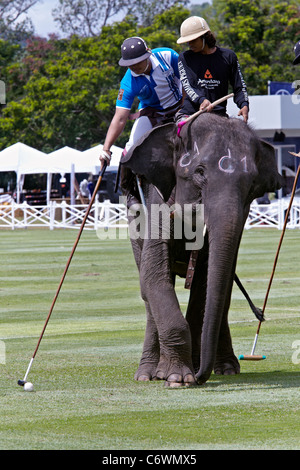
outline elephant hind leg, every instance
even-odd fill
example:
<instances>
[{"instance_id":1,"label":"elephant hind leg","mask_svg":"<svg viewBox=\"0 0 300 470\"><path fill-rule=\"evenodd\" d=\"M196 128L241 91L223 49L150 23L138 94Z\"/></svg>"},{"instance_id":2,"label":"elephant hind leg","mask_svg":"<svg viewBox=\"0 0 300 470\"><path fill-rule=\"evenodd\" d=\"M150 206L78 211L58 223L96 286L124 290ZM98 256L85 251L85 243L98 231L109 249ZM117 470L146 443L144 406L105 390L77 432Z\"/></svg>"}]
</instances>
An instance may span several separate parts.
<instances>
[{"instance_id":1,"label":"elephant hind leg","mask_svg":"<svg viewBox=\"0 0 300 470\"><path fill-rule=\"evenodd\" d=\"M238 360L235 356L234 353L232 356L227 359L223 359L219 364L217 361L214 367L214 373L217 375L236 375L240 373L240 365Z\"/></svg>"},{"instance_id":2,"label":"elephant hind leg","mask_svg":"<svg viewBox=\"0 0 300 470\"><path fill-rule=\"evenodd\" d=\"M234 375L240 373L240 365L238 360L235 355L233 350L231 338L230 331L228 323L227 314L224 314L220 331L216 360L214 366L214 373L217 375Z\"/></svg>"},{"instance_id":3,"label":"elephant hind leg","mask_svg":"<svg viewBox=\"0 0 300 470\"><path fill-rule=\"evenodd\" d=\"M186 319L190 327L192 342L192 360L194 369L197 373L200 368L201 336L205 307L207 284L207 258L199 254L200 263L197 264L190 292L190 296L186 315Z\"/></svg>"}]
</instances>

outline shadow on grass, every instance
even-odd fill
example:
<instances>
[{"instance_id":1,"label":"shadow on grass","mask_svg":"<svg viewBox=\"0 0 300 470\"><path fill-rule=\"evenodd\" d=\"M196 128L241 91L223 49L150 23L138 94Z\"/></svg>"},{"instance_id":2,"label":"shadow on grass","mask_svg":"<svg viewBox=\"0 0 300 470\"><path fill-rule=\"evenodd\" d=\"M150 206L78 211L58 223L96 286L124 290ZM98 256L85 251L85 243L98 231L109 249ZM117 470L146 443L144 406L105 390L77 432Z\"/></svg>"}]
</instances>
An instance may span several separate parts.
<instances>
[{"instance_id":1,"label":"shadow on grass","mask_svg":"<svg viewBox=\"0 0 300 470\"><path fill-rule=\"evenodd\" d=\"M298 388L300 385L300 372L296 371L280 371L267 372L244 372L238 375L224 376L216 375L212 374L209 380L204 384L198 387L207 387L214 388L231 385L247 386L251 385L256 386L262 385L265 388Z\"/></svg>"}]
</instances>

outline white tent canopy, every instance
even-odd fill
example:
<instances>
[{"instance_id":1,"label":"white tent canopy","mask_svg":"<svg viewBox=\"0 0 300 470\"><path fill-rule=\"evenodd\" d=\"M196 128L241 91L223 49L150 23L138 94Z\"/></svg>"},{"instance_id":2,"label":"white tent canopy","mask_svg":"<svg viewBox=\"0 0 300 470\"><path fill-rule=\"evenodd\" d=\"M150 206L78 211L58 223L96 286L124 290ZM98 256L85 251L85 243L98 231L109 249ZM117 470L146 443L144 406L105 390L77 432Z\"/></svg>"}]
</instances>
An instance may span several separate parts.
<instances>
[{"instance_id":1,"label":"white tent canopy","mask_svg":"<svg viewBox=\"0 0 300 470\"><path fill-rule=\"evenodd\" d=\"M77 173L89 173L98 174L100 170L100 163L99 158L102 145L98 145L85 151L80 151L66 146L49 154L42 152L22 143L18 142L0 152L0 172L15 171L17 175L17 199L19 203L20 189L23 185L24 175L45 173L48 175L47 184L47 202L50 198L51 178L51 174L58 173L64 174L73 172ZM118 167L122 152L121 148L114 146L112 148L113 154L111 164L107 167L107 171L115 171Z\"/></svg>"},{"instance_id":2,"label":"white tent canopy","mask_svg":"<svg viewBox=\"0 0 300 470\"><path fill-rule=\"evenodd\" d=\"M46 154L27 145L22 143L18 142L0 152L0 172L11 171L20 172L21 167L24 174L33 173L41 173L45 172L49 164L47 163Z\"/></svg>"},{"instance_id":3,"label":"white tent canopy","mask_svg":"<svg viewBox=\"0 0 300 470\"><path fill-rule=\"evenodd\" d=\"M99 167L99 160L97 160L86 162L83 155L84 152L66 146L53 152L48 155L52 174L53 173L71 173L72 164L74 166L75 172L80 173L88 172L97 173L97 164Z\"/></svg>"},{"instance_id":4,"label":"white tent canopy","mask_svg":"<svg viewBox=\"0 0 300 470\"><path fill-rule=\"evenodd\" d=\"M17 175L17 200L19 203L20 197L20 191L24 182L24 175L27 174L46 173L49 166L46 154L22 143L18 142L0 152L0 171L15 171Z\"/></svg>"}]
</instances>

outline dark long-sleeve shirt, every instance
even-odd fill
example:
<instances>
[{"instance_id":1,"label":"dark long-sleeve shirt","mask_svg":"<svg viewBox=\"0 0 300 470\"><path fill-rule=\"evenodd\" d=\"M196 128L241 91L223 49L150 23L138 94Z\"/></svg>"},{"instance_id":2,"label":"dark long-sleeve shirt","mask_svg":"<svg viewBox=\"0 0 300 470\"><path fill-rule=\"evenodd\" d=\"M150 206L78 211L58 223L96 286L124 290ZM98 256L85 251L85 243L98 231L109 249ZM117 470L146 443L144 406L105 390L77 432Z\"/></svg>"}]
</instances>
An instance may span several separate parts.
<instances>
[{"instance_id":1,"label":"dark long-sleeve shirt","mask_svg":"<svg viewBox=\"0 0 300 470\"><path fill-rule=\"evenodd\" d=\"M249 107L248 95L246 85L241 72L239 63L236 55L232 50L219 47L217 47L215 52L211 54L206 54L196 53L189 50L180 54L178 63L181 81L186 93L185 101L182 110L188 114L198 111L201 103L207 98L211 103L222 97L227 95L229 84L231 84L234 95L234 101L240 109L245 105ZM215 107L215 112L220 112L226 115L226 101Z\"/></svg>"}]
</instances>

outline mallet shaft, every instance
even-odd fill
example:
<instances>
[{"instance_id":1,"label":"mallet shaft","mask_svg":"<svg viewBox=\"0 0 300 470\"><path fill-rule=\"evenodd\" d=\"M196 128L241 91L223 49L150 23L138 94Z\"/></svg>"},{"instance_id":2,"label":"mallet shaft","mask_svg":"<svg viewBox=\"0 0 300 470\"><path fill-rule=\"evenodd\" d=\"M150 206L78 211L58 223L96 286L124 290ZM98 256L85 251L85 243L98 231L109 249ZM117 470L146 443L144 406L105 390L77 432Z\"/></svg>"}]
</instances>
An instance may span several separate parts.
<instances>
[{"instance_id":1,"label":"mallet shaft","mask_svg":"<svg viewBox=\"0 0 300 470\"><path fill-rule=\"evenodd\" d=\"M255 350L258 337L258 333L257 332L254 339L253 346L251 351L251 355L253 355Z\"/></svg>"},{"instance_id":2,"label":"mallet shaft","mask_svg":"<svg viewBox=\"0 0 300 470\"><path fill-rule=\"evenodd\" d=\"M214 107L230 98L234 96L234 93L231 93L211 103L211 106ZM204 108L203 110L201 109L188 117L184 122L187 123L193 120L194 118L203 113L207 111Z\"/></svg>"},{"instance_id":3,"label":"mallet shaft","mask_svg":"<svg viewBox=\"0 0 300 470\"><path fill-rule=\"evenodd\" d=\"M106 161L102 168L97 182L92 196L87 209L84 217L77 237L74 244L70 255L65 268L57 290L53 300L46 320L40 336L34 352L29 364L23 381L19 380L18 383L20 385L24 385L39 347L54 307L70 264L74 253L78 244L81 235L86 222L88 216L97 194L104 174L107 166Z\"/></svg>"},{"instance_id":4,"label":"mallet shaft","mask_svg":"<svg viewBox=\"0 0 300 470\"><path fill-rule=\"evenodd\" d=\"M264 314L269 294L273 280L281 247L287 224L295 193L300 172L300 166L299 164L297 171L294 181L293 187L289 204L285 217L284 223L281 235L278 246L273 265L273 267L268 286L262 310L263 315ZM251 353L253 356L255 349L256 345L258 336L262 322L260 320L259 322ZM292 152L288 152L295 156L300 157L300 154L296 154Z\"/></svg>"},{"instance_id":5,"label":"mallet shaft","mask_svg":"<svg viewBox=\"0 0 300 470\"><path fill-rule=\"evenodd\" d=\"M30 361L25 375L23 381L26 382L27 378L28 375L32 365L34 358L33 356Z\"/></svg>"}]
</instances>

